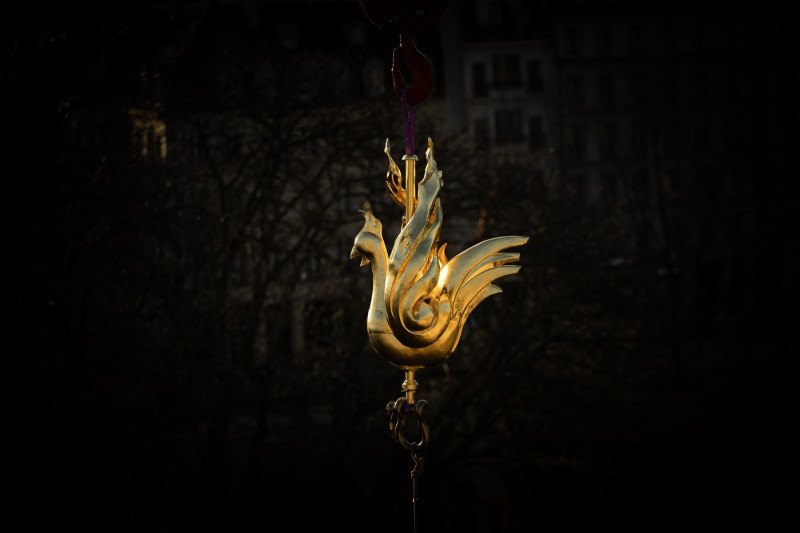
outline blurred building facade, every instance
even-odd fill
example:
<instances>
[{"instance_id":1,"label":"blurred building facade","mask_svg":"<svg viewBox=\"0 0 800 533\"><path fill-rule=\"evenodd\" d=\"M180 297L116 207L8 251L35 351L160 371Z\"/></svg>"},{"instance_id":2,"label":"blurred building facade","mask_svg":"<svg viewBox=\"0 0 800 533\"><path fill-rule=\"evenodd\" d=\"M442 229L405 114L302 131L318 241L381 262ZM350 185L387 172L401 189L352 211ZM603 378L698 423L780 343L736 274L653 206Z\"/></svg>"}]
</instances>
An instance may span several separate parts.
<instances>
[{"instance_id":1,"label":"blurred building facade","mask_svg":"<svg viewBox=\"0 0 800 533\"><path fill-rule=\"evenodd\" d=\"M797 298L797 284L784 273L797 269L798 249L786 232L796 200L777 192L789 186L785 176L798 172L789 147L797 138L797 69L789 55L791 35L797 28L778 13L765 10L747 14L732 12L693 12L680 5L641 9L625 3L598 3L585 10L576 2L577 11L557 13L553 18L553 37L558 76L559 145L563 175L587 202L606 201L641 205L641 210L627 223L645 225L637 243L665 256L665 268L692 286L690 307L735 322L739 313L758 313L758 307L784 300L781 293Z\"/></svg>"},{"instance_id":2,"label":"blurred building facade","mask_svg":"<svg viewBox=\"0 0 800 533\"><path fill-rule=\"evenodd\" d=\"M631 247L645 247L661 259L660 275L674 275L693 288L687 306L705 308L709 314L754 308L765 293L783 302L782 293L797 296L797 285L790 273L798 268L798 249L782 230L796 205L786 179L798 170L790 155L798 135L797 66L788 54L793 24L778 13L694 13L681 3L662 7L643 7L631 2L547 2L452 0L439 27L417 37L418 46L433 62L437 82L432 96L418 110L419 122L430 121L447 125L449 133L465 135L476 149L499 154L534 154L541 149L557 156L560 186L588 206L624 211L619 224ZM298 68L316 54L342 81L328 89L347 102L395 101L390 72L394 34L372 27L355 2L286 2L187 3L171 8L184 13L206 9L214 12L207 20L249 25L264 43L296 58ZM133 128L143 152L166 158L170 134L152 109L132 112ZM345 243L356 228L346 227L337 242ZM368 197L384 196L379 179ZM351 210L363 207L346 201L341 208ZM378 138L392 132L374 132Z\"/></svg>"},{"instance_id":3,"label":"blurred building facade","mask_svg":"<svg viewBox=\"0 0 800 533\"><path fill-rule=\"evenodd\" d=\"M752 13L698 11L681 2L645 7L631 2L488 2L476 0L454 3L464 14L463 83L470 134L476 146L533 151L544 146L557 150L561 184L585 204L629 211L620 221L634 247L644 247L662 257L661 275L674 275L693 287L686 305L731 319L788 296L796 307L798 285L788 273L798 271L798 244L786 233L796 206L795 195L778 192L797 189L786 176L797 175L798 163L789 155L798 139L797 68L788 51L796 25L780 13L766 9Z\"/></svg>"}]
</instances>

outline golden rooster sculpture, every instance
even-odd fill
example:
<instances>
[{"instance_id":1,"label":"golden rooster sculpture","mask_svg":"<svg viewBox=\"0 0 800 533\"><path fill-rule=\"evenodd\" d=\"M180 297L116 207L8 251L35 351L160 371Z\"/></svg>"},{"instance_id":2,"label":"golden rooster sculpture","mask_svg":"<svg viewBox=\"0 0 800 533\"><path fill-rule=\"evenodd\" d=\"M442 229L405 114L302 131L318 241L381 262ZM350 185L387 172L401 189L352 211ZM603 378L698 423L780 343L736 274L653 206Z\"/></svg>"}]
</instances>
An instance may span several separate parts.
<instances>
[{"instance_id":1,"label":"golden rooster sculpture","mask_svg":"<svg viewBox=\"0 0 800 533\"><path fill-rule=\"evenodd\" d=\"M439 195L443 182L434 157L433 143L429 137L426 155L427 163L424 176L417 188L413 182L413 160L406 172L407 186L402 188L399 169L392 159L387 138L385 152L389 161L387 184L391 198L412 215L404 217L404 224L389 255L383 239L381 222L370 212L364 212L365 225L355 238L350 258L361 257L361 266L371 265L373 280L372 293L367 322L368 335L374 350L391 364L407 373L443 362L456 348L466 320L473 309L488 296L502 292L493 282L498 278L519 272L520 266L509 264L519 259L519 254L503 251L526 244L528 237L508 236L493 238L474 245L448 260L445 254L445 244L439 246L442 211ZM415 204L408 209L410 200Z\"/></svg>"}]
</instances>

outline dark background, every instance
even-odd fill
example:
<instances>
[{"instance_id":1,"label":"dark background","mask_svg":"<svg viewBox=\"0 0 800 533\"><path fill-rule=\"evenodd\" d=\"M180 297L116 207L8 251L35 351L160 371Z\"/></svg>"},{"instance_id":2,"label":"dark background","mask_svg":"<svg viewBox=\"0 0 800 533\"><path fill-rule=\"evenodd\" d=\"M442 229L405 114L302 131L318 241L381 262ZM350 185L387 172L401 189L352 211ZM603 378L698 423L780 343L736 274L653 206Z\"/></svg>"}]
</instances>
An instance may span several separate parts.
<instances>
[{"instance_id":1,"label":"dark background","mask_svg":"<svg viewBox=\"0 0 800 533\"><path fill-rule=\"evenodd\" d=\"M347 257L362 220L357 211L369 202L391 243L400 213L385 196L383 141L403 146L398 100L391 91L365 95L359 69L372 53L388 66L396 37L371 26L356 2L168 3L142 6L123 3L108 8L85 4L43 9L14 8L2 21L5 158L6 303L12 308L4 353L10 364L5 430L8 507L29 528L65 526L104 531L299 530L410 531L410 456L389 438L384 405L398 396L403 375L374 355L364 330L370 287L369 273ZM698 179L692 196L675 201L693 227L709 227L742 267L737 276L722 278L702 266L700 246L679 240L653 244L620 220L635 220L639 203L579 203L556 170L561 151L498 157L421 117L416 135L440 137L436 154L447 184L442 194L445 216L482 221L483 237L526 233L519 275L500 281L505 292L480 304L448 364L419 373L421 396L431 402L432 439L420 485L420 531L718 530L735 525L769 531L789 518L796 501L797 267L797 67L790 30L778 48L747 48L734 59L755 63L762 92L712 95L710 106L731 120L721 157L732 161L724 175ZM641 12L623 3L576 2L559 10L544 1L527 27L546 39L549 17L564 15L622 17ZM751 205L753 229L740 238L727 233L726 208ZM161 159L159 143L130 133L155 115L166 127L169 153ZM367 43L350 47L334 22L367 27ZM281 20L298 21L297 45L288 49L275 30ZM446 224L442 233L452 256L471 241ZM441 53L436 26L417 43L436 58ZM759 119L779 105L783 130ZM696 16L696 12L671 4L669 17ZM767 80L788 80L775 98ZM430 101L448 97L440 78ZM507 1L505 15L514 18L516 5ZM666 228L672 211L659 212ZM707 17L732 15L708 10Z\"/></svg>"}]
</instances>

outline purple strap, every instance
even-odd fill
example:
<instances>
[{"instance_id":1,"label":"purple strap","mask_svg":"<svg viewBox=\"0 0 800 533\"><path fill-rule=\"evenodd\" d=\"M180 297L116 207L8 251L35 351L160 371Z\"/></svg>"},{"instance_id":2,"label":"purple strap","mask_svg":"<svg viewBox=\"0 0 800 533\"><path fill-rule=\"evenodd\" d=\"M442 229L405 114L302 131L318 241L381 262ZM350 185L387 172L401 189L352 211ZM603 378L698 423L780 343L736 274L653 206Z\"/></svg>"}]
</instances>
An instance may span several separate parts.
<instances>
[{"instance_id":1,"label":"purple strap","mask_svg":"<svg viewBox=\"0 0 800 533\"><path fill-rule=\"evenodd\" d=\"M415 105L407 103L407 88L403 87L401 91L402 113L405 141L406 156L414 155L414 141L415 119Z\"/></svg>"}]
</instances>

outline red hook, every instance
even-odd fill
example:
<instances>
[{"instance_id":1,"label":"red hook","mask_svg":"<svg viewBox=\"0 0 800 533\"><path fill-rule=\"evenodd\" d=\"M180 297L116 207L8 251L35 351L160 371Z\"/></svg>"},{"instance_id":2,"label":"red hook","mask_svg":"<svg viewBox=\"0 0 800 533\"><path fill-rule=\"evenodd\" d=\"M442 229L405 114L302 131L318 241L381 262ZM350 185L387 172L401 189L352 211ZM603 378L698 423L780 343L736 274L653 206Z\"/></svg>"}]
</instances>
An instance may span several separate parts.
<instances>
[{"instance_id":1,"label":"red hook","mask_svg":"<svg viewBox=\"0 0 800 533\"><path fill-rule=\"evenodd\" d=\"M400 45L393 50L392 73L393 83L396 94L402 98L402 92L405 88L407 102L413 105L421 103L429 96L433 87L433 71L430 61L415 46L412 34L426 30L437 22L448 4L448 0L360 0L362 9L372 23L382 29L392 27L400 30ZM404 68L411 77L410 84L405 80L401 71L401 61Z\"/></svg>"},{"instance_id":2,"label":"red hook","mask_svg":"<svg viewBox=\"0 0 800 533\"><path fill-rule=\"evenodd\" d=\"M433 85L433 70L429 59L417 49L414 43L413 36L409 33L402 33L400 37L400 45L393 49L392 72L394 90L398 97L402 97L402 90L406 88L406 99L409 104L415 105L421 103L430 95ZM403 76L400 63L401 58L404 67L411 76L411 84L407 83Z\"/></svg>"}]
</instances>

